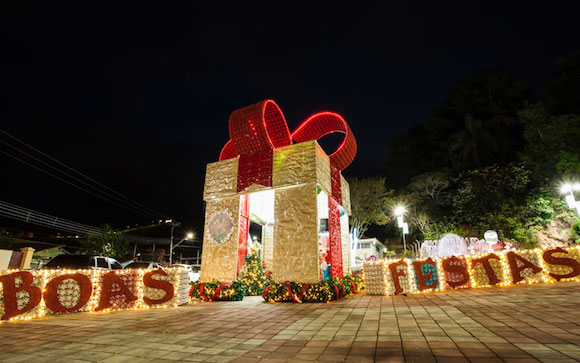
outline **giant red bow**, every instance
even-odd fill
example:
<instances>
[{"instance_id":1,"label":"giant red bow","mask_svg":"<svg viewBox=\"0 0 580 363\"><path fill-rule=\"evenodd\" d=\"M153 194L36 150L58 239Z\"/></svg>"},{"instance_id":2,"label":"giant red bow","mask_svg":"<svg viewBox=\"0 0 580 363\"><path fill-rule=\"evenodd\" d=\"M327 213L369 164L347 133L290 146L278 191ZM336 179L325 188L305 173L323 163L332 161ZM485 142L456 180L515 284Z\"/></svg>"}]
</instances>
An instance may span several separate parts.
<instances>
[{"instance_id":1,"label":"giant red bow","mask_svg":"<svg viewBox=\"0 0 580 363\"><path fill-rule=\"evenodd\" d=\"M356 154L357 146L353 133L345 120L338 114L330 112L322 112L313 115L306 120L291 134L290 133L284 116L278 105L272 100L265 100L233 111L229 119L229 127L230 139L223 148L220 154L220 161L232 158L241 155L247 155L290 145L294 142L302 142L312 140L317 140L328 134L336 132L345 134L344 140L335 152L330 155L330 160L338 169L343 170L353 161Z\"/></svg>"}]
</instances>

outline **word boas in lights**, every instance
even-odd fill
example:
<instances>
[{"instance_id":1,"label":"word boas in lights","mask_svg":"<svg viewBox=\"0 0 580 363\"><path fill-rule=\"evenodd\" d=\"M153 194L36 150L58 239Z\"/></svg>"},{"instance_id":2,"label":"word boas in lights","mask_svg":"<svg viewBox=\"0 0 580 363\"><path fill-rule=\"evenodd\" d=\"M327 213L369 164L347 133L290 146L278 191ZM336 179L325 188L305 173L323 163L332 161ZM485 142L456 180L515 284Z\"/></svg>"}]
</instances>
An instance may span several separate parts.
<instances>
[{"instance_id":1,"label":"word boas in lights","mask_svg":"<svg viewBox=\"0 0 580 363\"><path fill-rule=\"evenodd\" d=\"M395 295L403 293L415 293L462 288L476 288L494 286L506 286L518 284L552 283L560 281L580 281L580 247L558 248L508 251L490 253L414 260L408 259L387 259L375 261L368 261L363 264L363 269L366 293L373 295Z\"/></svg>"},{"instance_id":2,"label":"word boas in lights","mask_svg":"<svg viewBox=\"0 0 580 363\"><path fill-rule=\"evenodd\" d=\"M189 294L189 277L186 269L178 268L147 270L142 269L106 271L102 270L38 270L34 271L12 270L0 271L0 320L26 320L41 317L48 314L57 314L77 312L92 312L131 309L163 308L181 305L187 303Z\"/></svg>"}]
</instances>

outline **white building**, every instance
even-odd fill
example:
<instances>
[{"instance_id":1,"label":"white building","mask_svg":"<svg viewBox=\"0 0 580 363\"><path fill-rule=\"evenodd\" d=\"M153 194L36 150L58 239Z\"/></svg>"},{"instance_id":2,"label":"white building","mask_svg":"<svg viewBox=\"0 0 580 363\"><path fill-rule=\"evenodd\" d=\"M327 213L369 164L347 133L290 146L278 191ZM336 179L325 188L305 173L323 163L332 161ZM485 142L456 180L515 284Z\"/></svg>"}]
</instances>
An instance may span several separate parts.
<instances>
[{"instance_id":1,"label":"white building","mask_svg":"<svg viewBox=\"0 0 580 363\"><path fill-rule=\"evenodd\" d=\"M355 264L353 267L353 270L359 270L362 266L363 262L373 257L377 259L383 259L384 255L387 250L386 246L381 242L375 238L367 238L365 239L359 239L356 251Z\"/></svg>"}]
</instances>

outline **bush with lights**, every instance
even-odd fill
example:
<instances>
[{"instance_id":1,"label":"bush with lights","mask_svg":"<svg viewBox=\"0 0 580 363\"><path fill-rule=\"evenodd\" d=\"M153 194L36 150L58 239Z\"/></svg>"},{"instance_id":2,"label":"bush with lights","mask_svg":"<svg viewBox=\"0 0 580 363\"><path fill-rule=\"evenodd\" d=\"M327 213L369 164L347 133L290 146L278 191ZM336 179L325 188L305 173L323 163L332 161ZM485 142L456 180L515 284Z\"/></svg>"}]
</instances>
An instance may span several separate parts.
<instances>
[{"instance_id":1,"label":"bush with lights","mask_svg":"<svg viewBox=\"0 0 580 363\"><path fill-rule=\"evenodd\" d=\"M259 252L257 252L246 256L245 261L239 280L246 285L247 291L247 295L253 296L257 296L261 295L266 284L266 276L263 268L262 263Z\"/></svg>"},{"instance_id":2,"label":"bush with lights","mask_svg":"<svg viewBox=\"0 0 580 363\"><path fill-rule=\"evenodd\" d=\"M362 287L362 280L358 277L349 276L343 277L331 278L322 282L310 284L308 283L300 283L288 281L281 283L271 282L265 287L262 295L265 301L270 302L295 302L300 303L304 302L323 303L338 299L359 291Z\"/></svg>"},{"instance_id":3,"label":"bush with lights","mask_svg":"<svg viewBox=\"0 0 580 363\"><path fill-rule=\"evenodd\" d=\"M241 301L247 293L245 284L240 281L234 281L231 283L223 283L214 280L213 282L207 283L199 282L193 283L190 292L190 296L193 298L197 298L203 301Z\"/></svg>"},{"instance_id":4,"label":"bush with lights","mask_svg":"<svg viewBox=\"0 0 580 363\"><path fill-rule=\"evenodd\" d=\"M353 293L356 293L364 289L364 282L361 276L357 275L348 275L344 277L353 287Z\"/></svg>"},{"instance_id":5,"label":"bush with lights","mask_svg":"<svg viewBox=\"0 0 580 363\"><path fill-rule=\"evenodd\" d=\"M336 300L345 296L350 295L352 288L351 284L346 281L346 279L340 277L334 278L331 277L326 281L330 288L332 293L332 300Z\"/></svg>"},{"instance_id":6,"label":"bush with lights","mask_svg":"<svg viewBox=\"0 0 580 363\"><path fill-rule=\"evenodd\" d=\"M333 299L333 294L328 284L324 282L310 284L306 283L299 283L287 281L287 282L280 283L272 282L265 287L262 296L266 302L295 302L299 303L304 302L327 302Z\"/></svg>"}]
</instances>

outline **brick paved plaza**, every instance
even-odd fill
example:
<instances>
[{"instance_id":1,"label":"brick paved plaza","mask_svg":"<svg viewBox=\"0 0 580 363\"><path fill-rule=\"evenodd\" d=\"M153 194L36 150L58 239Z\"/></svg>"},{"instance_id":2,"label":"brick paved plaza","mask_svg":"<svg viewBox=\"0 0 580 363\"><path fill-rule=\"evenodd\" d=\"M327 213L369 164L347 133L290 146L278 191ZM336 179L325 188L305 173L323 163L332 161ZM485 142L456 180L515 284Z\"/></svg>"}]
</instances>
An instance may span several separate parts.
<instances>
[{"instance_id":1,"label":"brick paved plaza","mask_svg":"<svg viewBox=\"0 0 580 363\"><path fill-rule=\"evenodd\" d=\"M234 360L240 362L310 361L467 362L559 362L580 360L580 285L576 283L555 284L441 292L422 295L383 297L360 294L327 304L264 303L259 297L247 298L242 302L194 303L187 306L162 310L124 311L109 313L79 313L24 322L8 322L0 324L0 360L8 362L26 362L89 361L124 362L175 360L221 362Z\"/></svg>"}]
</instances>

